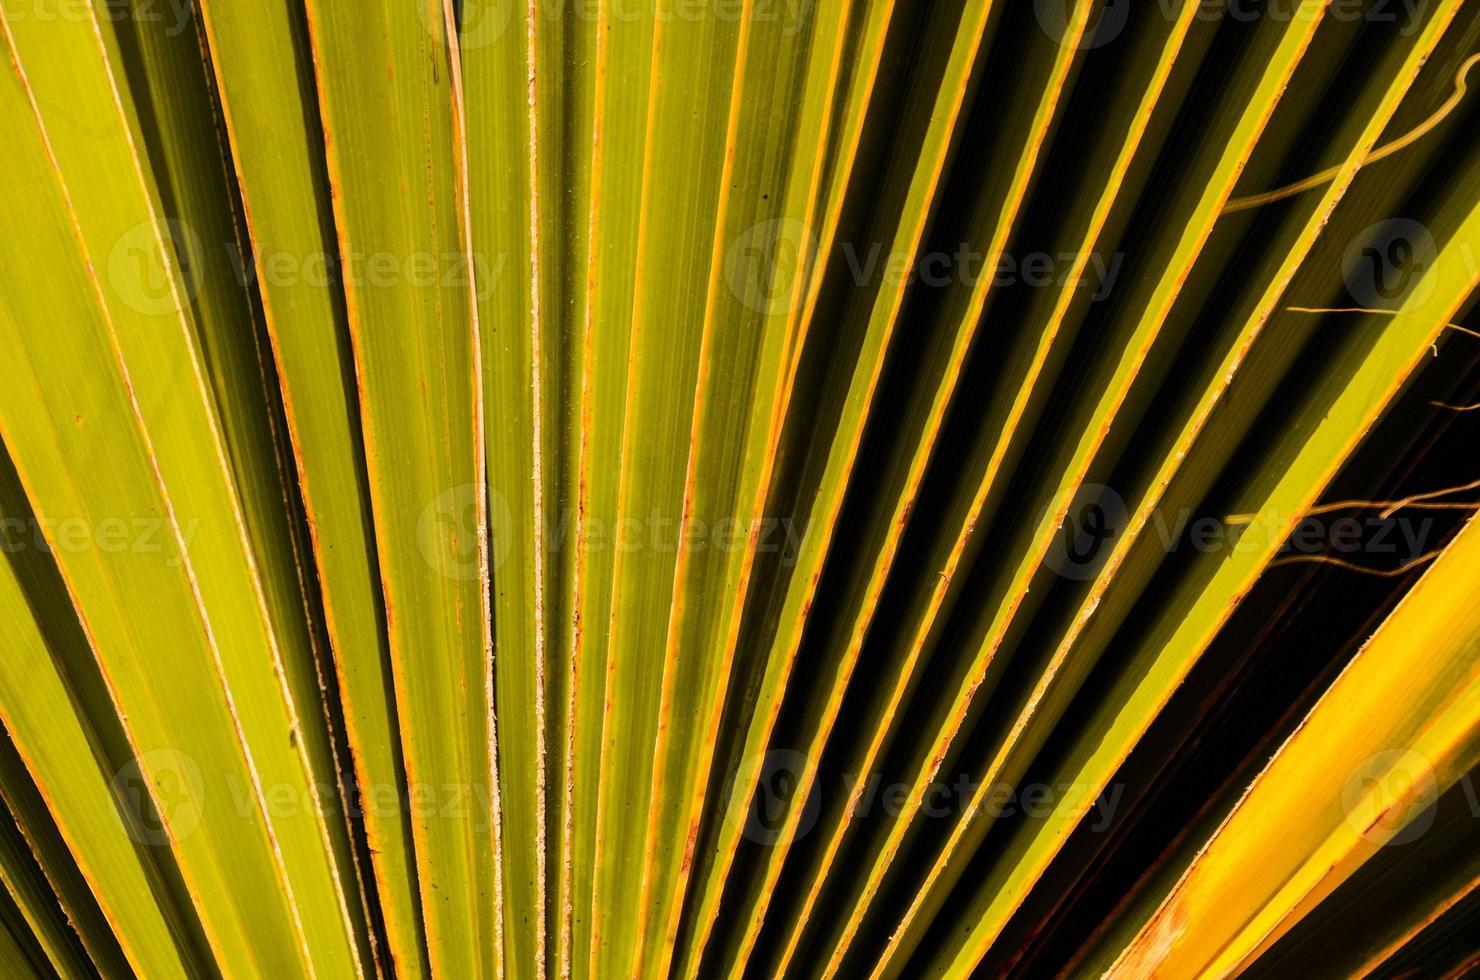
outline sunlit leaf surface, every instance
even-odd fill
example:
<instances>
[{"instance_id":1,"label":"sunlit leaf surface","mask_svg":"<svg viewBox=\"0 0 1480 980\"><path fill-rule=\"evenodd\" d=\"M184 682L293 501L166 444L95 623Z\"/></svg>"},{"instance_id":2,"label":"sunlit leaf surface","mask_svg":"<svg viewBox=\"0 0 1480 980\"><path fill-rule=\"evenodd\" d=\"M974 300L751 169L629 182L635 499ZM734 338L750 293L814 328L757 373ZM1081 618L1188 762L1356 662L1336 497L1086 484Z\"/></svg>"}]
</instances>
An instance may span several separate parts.
<instances>
[{"instance_id":1,"label":"sunlit leaf surface","mask_svg":"<svg viewBox=\"0 0 1480 980\"><path fill-rule=\"evenodd\" d=\"M1480 380L1480 7L1473 1L961 0L0 0L0 188L0 623L0 977L804 978L1466 976L1480 963Z\"/></svg>"}]
</instances>

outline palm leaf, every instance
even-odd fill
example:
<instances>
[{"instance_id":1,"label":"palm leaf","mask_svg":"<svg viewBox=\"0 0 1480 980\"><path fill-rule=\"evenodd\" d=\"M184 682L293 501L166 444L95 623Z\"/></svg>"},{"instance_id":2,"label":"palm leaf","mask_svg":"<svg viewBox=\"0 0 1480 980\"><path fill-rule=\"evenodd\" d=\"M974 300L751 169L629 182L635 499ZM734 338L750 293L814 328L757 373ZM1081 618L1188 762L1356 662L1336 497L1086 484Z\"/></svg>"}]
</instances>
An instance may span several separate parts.
<instances>
[{"instance_id":1,"label":"palm leaf","mask_svg":"<svg viewBox=\"0 0 1480 980\"><path fill-rule=\"evenodd\" d=\"M1480 109L1469 92L1480 18L1466 0L1397 5L846 0L440 0L1 3L7 207L0 209L0 336L11 355L0 404L0 965L6 976L395 976L626 977L1459 975L1474 966L1476 715L1474 455L1480 386L1472 308L1480 289Z\"/></svg>"}]
</instances>

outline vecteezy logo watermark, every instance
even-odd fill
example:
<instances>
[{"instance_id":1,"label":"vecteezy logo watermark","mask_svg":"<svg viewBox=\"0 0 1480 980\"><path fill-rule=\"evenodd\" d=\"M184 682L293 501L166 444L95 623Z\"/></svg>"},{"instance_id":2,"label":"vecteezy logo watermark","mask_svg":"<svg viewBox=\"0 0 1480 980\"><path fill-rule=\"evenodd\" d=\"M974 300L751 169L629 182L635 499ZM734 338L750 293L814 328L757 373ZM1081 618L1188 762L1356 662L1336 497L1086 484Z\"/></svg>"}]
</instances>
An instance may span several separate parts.
<instances>
[{"instance_id":1,"label":"vecteezy logo watermark","mask_svg":"<svg viewBox=\"0 0 1480 980\"><path fill-rule=\"evenodd\" d=\"M1434 805L1439 795L1438 784L1430 760L1412 749L1395 749L1377 753L1364 760L1349 776L1342 789L1342 804L1348 824L1365 839L1377 844L1404 844L1417 839L1427 831L1435 819Z\"/></svg>"},{"instance_id":2,"label":"vecteezy logo watermark","mask_svg":"<svg viewBox=\"0 0 1480 980\"><path fill-rule=\"evenodd\" d=\"M1147 546L1158 545L1167 555L1188 550L1205 553L1269 551L1274 566L1305 561L1337 561L1380 573L1424 559L1438 525L1432 516L1373 513L1289 513L1271 509L1256 514L1208 515L1184 507L1173 511L1154 508L1132 529L1127 503L1113 488L1088 483L1076 489L1053 529L1043 563L1062 577L1086 582L1101 574L1119 539L1133 530ZM1062 511L1051 506L1040 515L1038 526Z\"/></svg>"},{"instance_id":3,"label":"vecteezy logo watermark","mask_svg":"<svg viewBox=\"0 0 1480 980\"><path fill-rule=\"evenodd\" d=\"M257 276L263 286L288 287L304 284L320 289L342 282L358 288L389 288L405 285L418 289L474 287L476 298L487 299L501 276L508 259L507 253L413 252L403 256L388 251L366 252L352 249L340 256L318 251L302 255L281 251L263 254L255 265L233 246L227 246L228 257L240 285L246 286Z\"/></svg>"},{"instance_id":4,"label":"vecteezy logo watermark","mask_svg":"<svg viewBox=\"0 0 1480 980\"><path fill-rule=\"evenodd\" d=\"M756 772L756 788L746 807L726 806L730 820L743 819L742 836L755 843L770 847L802 838L814 828L820 815L822 778L836 782L837 797L846 801L849 820L863 820L881 814L895 820L915 813L926 819L946 819L965 814L1004 818L1046 819L1060 808L1074 809L1094 796L1089 808L1096 815L1087 826L1096 834L1110 829L1125 789L1118 782L1100 788L1074 782L1013 784L1005 782L984 783L963 772L950 781L938 779L917 785L886 781L881 774L821 774L803 753L790 749L773 749L749 759L738 768L725 796L729 804L737 803L733 796L745 787L739 776ZM805 786L806 797L798 803L798 796Z\"/></svg>"},{"instance_id":5,"label":"vecteezy logo watermark","mask_svg":"<svg viewBox=\"0 0 1480 980\"><path fill-rule=\"evenodd\" d=\"M95 15L100 20L111 23L129 20L141 23L163 23L165 35L179 36L190 26L193 16L193 0L105 0L100 5L91 0L7 0L4 10L6 19L13 24L29 20L41 23L89 23Z\"/></svg>"},{"instance_id":6,"label":"vecteezy logo watermark","mask_svg":"<svg viewBox=\"0 0 1480 980\"><path fill-rule=\"evenodd\" d=\"M746 839L764 846L773 846L803 837L815 826L821 808L815 769L804 753L789 749L775 749L766 752L758 759L750 758L737 769L737 776L758 769L758 782L749 806L744 812L742 834ZM726 799L734 803L732 797L745 787L733 777ZM794 806L801 806L788 835L787 822ZM807 796L798 804L796 796L805 784ZM725 812L733 815L739 811L728 805Z\"/></svg>"},{"instance_id":7,"label":"vecteezy logo watermark","mask_svg":"<svg viewBox=\"0 0 1480 980\"><path fill-rule=\"evenodd\" d=\"M254 256L233 240L210 248L194 228L182 221L172 219L159 223L143 221L118 237L107 258L107 279L113 291L128 308L149 316L164 316L180 312L194 300L206 268L233 276L237 285L245 288L256 282L264 288L286 288L304 285L322 289L342 284L363 290L408 287L415 289L472 289L479 300L491 296L509 260L508 253L414 251L406 253L349 249L342 253L273 251Z\"/></svg>"},{"instance_id":8,"label":"vecteezy logo watermark","mask_svg":"<svg viewBox=\"0 0 1480 980\"><path fill-rule=\"evenodd\" d=\"M143 752L120 768L111 780L119 817L127 834L138 843L148 846L166 846L191 834L200 825L204 795L204 785L199 767L191 757L179 751L161 748Z\"/></svg>"},{"instance_id":9,"label":"vecteezy logo watermark","mask_svg":"<svg viewBox=\"0 0 1480 980\"><path fill-rule=\"evenodd\" d=\"M497 42L510 30L516 10L533 6L539 20L550 25L571 19L593 25L605 18L608 23L632 23L648 20L658 23L699 23L711 19L726 23L737 23L746 18L756 24L781 23L783 36L794 36L805 28L814 0L463 0L457 26L459 45L464 50L475 50ZM417 0L424 24L438 38L443 38L443 0Z\"/></svg>"},{"instance_id":10,"label":"vecteezy logo watermark","mask_svg":"<svg viewBox=\"0 0 1480 980\"><path fill-rule=\"evenodd\" d=\"M1112 488L1098 484L1082 484L1074 492L1044 559L1044 563L1058 575L1072 580L1085 581L1095 579L1113 551L1115 542L1128 525L1129 515L1123 498Z\"/></svg>"},{"instance_id":11,"label":"vecteezy logo watermark","mask_svg":"<svg viewBox=\"0 0 1480 980\"><path fill-rule=\"evenodd\" d=\"M1379 514L1362 517L1347 515L1332 519L1325 515L1305 517L1298 521L1277 552L1279 559L1289 561L1318 556L1328 556L1352 559L1362 556L1384 556L1386 561L1404 564L1420 559L1426 552L1436 526L1434 517L1383 516Z\"/></svg>"},{"instance_id":12,"label":"vecteezy logo watermark","mask_svg":"<svg viewBox=\"0 0 1480 980\"><path fill-rule=\"evenodd\" d=\"M1421 27L1429 0L1330 0L1325 5L1304 0L1158 0L1162 14L1167 19L1174 18L1184 2L1195 2L1198 7L1196 18L1206 22L1215 22L1225 17L1241 23L1250 23L1263 19L1283 23L1289 23L1319 16L1324 5L1326 18L1341 23L1365 22L1379 24L1396 24L1403 19L1399 32L1402 36L1410 36Z\"/></svg>"},{"instance_id":13,"label":"vecteezy logo watermark","mask_svg":"<svg viewBox=\"0 0 1480 980\"><path fill-rule=\"evenodd\" d=\"M15 554L29 550L43 553L160 554L171 567L178 567L182 561L181 553L172 537L173 530L165 518L156 516L135 516L130 518L108 517L95 522L79 517L58 518L46 517L0 517L0 553ZM191 518L180 522L180 543L186 553L199 527L199 518Z\"/></svg>"},{"instance_id":14,"label":"vecteezy logo watermark","mask_svg":"<svg viewBox=\"0 0 1480 980\"><path fill-rule=\"evenodd\" d=\"M861 286L877 281L896 288L915 281L929 287L942 287L957 282L972 288L988 275L994 287L1022 284L1034 288L1093 288L1091 300L1098 303L1109 296L1115 284L1124 256L1120 254L1106 257L1098 253L1059 252L1055 254L1034 252L1019 256L1003 253L991 257L968 243L962 243L952 251L934 250L915 255L897 252L885 254L882 244L873 243L862 252L851 242L842 244L841 250L849 274L855 285Z\"/></svg>"},{"instance_id":15,"label":"vecteezy logo watermark","mask_svg":"<svg viewBox=\"0 0 1480 980\"><path fill-rule=\"evenodd\" d=\"M816 238L803 222L785 218L775 218L753 226L740 235L726 251L724 266L725 280L732 293L747 308L764 316L794 312L804 299L800 287L816 250Z\"/></svg>"},{"instance_id":16,"label":"vecteezy logo watermark","mask_svg":"<svg viewBox=\"0 0 1480 980\"><path fill-rule=\"evenodd\" d=\"M456 26L459 48L465 51L480 49L498 41L509 28L517 5L526 6L528 0L462 0ZM452 0L414 0L423 20L423 26L438 40L445 38L446 22L446 8L454 7Z\"/></svg>"},{"instance_id":17,"label":"vecteezy logo watermark","mask_svg":"<svg viewBox=\"0 0 1480 980\"><path fill-rule=\"evenodd\" d=\"M1326 19L1345 23L1364 22L1376 24L1397 25L1397 33L1404 37L1413 36L1423 25L1430 0L1332 0L1325 5L1297 0L1157 0L1154 12L1165 22L1171 22L1187 13L1202 23L1217 23L1225 18L1238 23L1251 23L1261 20L1289 23L1317 16L1324 6ZM1098 48L1120 37L1127 25L1132 0L1106 0L1090 12L1089 22L1073 47L1081 50ZM1069 44L1076 0L1034 0L1034 14L1043 32L1058 44ZM1143 6L1152 9L1149 0Z\"/></svg>"},{"instance_id":18,"label":"vecteezy logo watermark","mask_svg":"<svg viewBox=\"0 0 1480 980\"><path fill-rule=\"evenodd\" d=\"M482 575L482 564L478 524L479 486L471 483L450 488L438 495L424 508L418 518L416 534L417 546L424 560L442 575L460 581L474 581ZM490 492L488 515L491 539L490 568L495 571L507 557L512 539L513 516L507 500L497 492Z\"/></svg>"},{"instance_id":19,"label":"vecteezy logo watermark","mask_svg":"<svg viewBox=\"0 0 1480 980\"><path fill-rule=\"evenodd\" d=\"M200 237L188 224L173 219L160 223L146 221L133 226L116 241L107 258L108 281L118 299L131 309L147 316L169 316L187 307L194 296L195 282L192 272L195 261L204 253Z\"/></svg>"},{"instance_id":20,"label":"vecteezy logo watermark","mask_svg":"<svg viewBox=\"0 0 1480 980\"><path fill-rule=\"evenodd\" d=\"M1358 306L1371 309L1397 309L1403 302L1423 302L1434 289L1434 282L1425 275L1437 260L1438 252L1436 243L1428 228L1418 221L1402 218L1392 218L1373 224L1353 239L1343 255L1342 276L1348 292Z\"/></svg>"},{"instance_id":21,"label":"vecteezy logo watermark","mask_svg":"<svg viewBox=\"0 0 1480 980\"><path fill-rule=\"evenodd\" d=\"M563 508L547 515L540 544L549 555L577 552L587 555L647 552L666 554L718 552L729 554L752 548L756 554L776 554L788 568L796 562L802 541L795 521L789 518L762 517L750 522L728 518L712 522L691 516L687 521L656 510L645 515L626 514L612 523L589 515L578 523L575 510ZM417 519L416 542L424 561L442 575L469 582L481 574L477 543L477 487L469 484L443 491L423 508ZM517 547L534 544L533 536L517 527L512 507L504 494L489 488L490 570L497 571Z\"/></svg>"},{"instance_id":22,"label":"vecteezy logo watermark","mask_svg":"<svg viewBox=\"0 0 1480 980\"><path fill-rule=\"evenodd\" d=\"M1129 19L1131 0L1108 0L1105 4L1089 15L1091 19L1082 34L1075 38L1074 49L1087 50L1101 47L1114 41L1124 30ZM1034 0L1034 14L1041 29L1056 43L1063 45L1069 43L1075 0Z\"/></svg>"},{"instance_id":23,"label":"vecteezy logo watermark","mask_svg":"<svg viewBox=\"0 0 1480 980\"><path fill-rule=\"evenodd\" d=\"M406 787L389 784L374 784L360 787L346 808L351 816L358 819L368 815L383 817L404 813L420 817L463 821L478 832L489 832L492 827L493 802L491 787L485 783L444 782L440 783L413 783ZM309 809L313 803L298 791L279 794L275 800L270 794L267 806L269 814L290 816ZM319 799L332 798L333 787L319 787Z\"/></svg>"},{"instance_id":24,"label":"vecteezy logo watermark","mask_svg":"<svg viewBox=\"0 0 1480 980\"><path fill-rule=\"evenodd\" d=\"M1110 828L1124 792L1124 784L1113 783L1099 789L1088 784L1073 782L1013 784L1005 781L983 783L966 773L959 774L951 781L936 779L917 788L902 782L887 783L876 773L862 779L847 773L842 778L842 790L851 802L851 819L863 819L880 812L894 819L904 815L913 797L918 813L926 819L947 819L961 814L984 815L994 819L1022 816L1031 819L1047 819L1058 809L1075 810L1093 793L1091 808L1097 816L1087 827L1097 834Z\"/></svg>"},{"instance_id":25,"label":"vecteezy logo watermark","mask_svg":"<svg viewBox=\"0 0 1480 980\"><path fill-rule=\"evenodd\" d=\"M202 772L196 761L184 752L163 748L146 751L120 768L111 781L117 813L131 839L148 846L167 846L188 837L206 821L254 822L264 816L271 822L310 816L319 819L336 816L339 807L356 820L367 815L386 817L401 813L418 817L461 821L482 833L492 828L492 793L488 784L456 782L360 785L342 801L338 787L332 783L284 782L259 784L233 769L213 776L212 785L217 789L208 802Z\"/></svg>"},{"instance_id":26,"label":"vecteezy logo watermark","mask_svg":"<svg viewBox=\"0 0 1480 980\"><path fill-rule=\"evenodd\" d=\"M790 567L795 563L802 543L795 520L784 517L762 517L749 522L728 517L712 522L692 515L685 521L674 515L655 510L643 515L627 514L612 522L588 515L577 524L574 512L565 510L547 531L545 546L557 554L575 546L584 554L652 552L672 554L716 552L730 554L752 547L756 554L780 554L783 565Z\"/></svg>"}]
</instances>

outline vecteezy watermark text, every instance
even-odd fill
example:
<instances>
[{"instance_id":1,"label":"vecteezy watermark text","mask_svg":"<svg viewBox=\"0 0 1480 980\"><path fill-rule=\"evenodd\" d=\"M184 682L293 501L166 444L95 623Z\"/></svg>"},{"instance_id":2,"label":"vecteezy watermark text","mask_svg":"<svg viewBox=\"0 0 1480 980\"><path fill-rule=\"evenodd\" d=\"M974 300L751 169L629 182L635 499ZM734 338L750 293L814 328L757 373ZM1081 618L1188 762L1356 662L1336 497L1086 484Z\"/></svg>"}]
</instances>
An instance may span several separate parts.
<instances>
[{"instance_id":1,"label":"vecteezy watermark text","mask_svg":"<svg viewBox=\"0 0 1480 980\"><path fill-rule=\"evenodd\" d=\"M778 555L784 565L794 565L801 547L803 531L797 521L787 516L765 516L749 520L723 518L711 521L692 514L686 518L656 510L641 514L624 514L612 520L563 508L547 514L539 544L547 554L576 553L587 555L646 552L666 554L716 552L733 554L748 548L760 555ZM472 580L482 574L478 532L478 486L467 484L440 493L419 513L416 530L418 547L426 563L450 578ZM487 493L487 523L490 542L489 565L496 572L517 548L534 545L534 533L521 527L506 496L490 488Z\"/></svg>"},{"instance_id":2,"label":"vecteezy watermark text","mask_svg":"<svg viewBox=\"0 0 1480 980\"><path fill-rule=\"evenodd\" d=\"M80 517L8 517L0 518L0 553L15 554L28 550L46 553L78 554L92 552L107 554L166 554L166 561L177 565L180 561L180 550L173 539L173 529L166 518L140 515L128 517L109 517L94 521ZM179 521L180 541L186 553L200 525L198 517Z\"/></svg>"},{"instance_id":3,"label":"vecteezy watermark text","mask_svg":"<svg viewBox=\"0 0 1480 980\"><path fill-rule=\"evenodd\" d=\"M1337 558L1355 564L1360 561L1383 567L1410 562L1426 554L1439 526L1432 515L1398 515L1359 511L1337 514L1289 514L1271 510L1260 514L1215 516L1184 509L1172 512L1157 508L1144 517L1137 533L1169 554L1188 549L1203 553L1242 553L1269 548L1277 562ZM1073 494L1045 554L1044 563L1059 576L1084 581L1096 578L1131 525L1132 516L1123 497L1115 489L1099 484L1083 484Z\"/></svg>"},{"instance_id":4,"label":"vecteezy watermark text","mask_svg":"<svg viewBox=\"0 0 1480 980\"><path fill-rule=\"evenodd\" d=\"M1014 818L1045 819L1060 809L1088 805L1090 831L1100 834L1111 827L1126 787L1117 783L1101 787L1071 782L1013 784L1007 781L984 783L968 773L918 784L887 780L879 773L845 773L827 775L848 805L848 819L857 820L883 815L893 819L915 813L926 819L945 819L964 814L1001 819ZM755 772L755 792L745 808L726 807L732 819L743 819L742 835L754 842L768 847L807 836L820 817L822 788L818 770L803 752L792 749L772 749L740 766L736 773ZM733 803L733 796L750 784L735 778L725 796Z\"/></svg>"},{"instance_id":5,"label":"vecteezy watermark text","mask_svg":"<svg viewBox=\"0 0 1480 980\"><path fill-rule=\"evenodd\" d=\"M1092 290L1091 299L1098 303L1109 296L1118 277L1124 256L1063 251L1054 253L1032 252L1020 256L1004 253L991 256L964 242L953 250L934 250L915 255L894 252L886 253L883 244L874 243L861 251L854 243L843 243L841 251L850 275L856 285L877 281L896 287L915 282L932 287L943 287L956 282L972 288L988 278L996 288L1020 284L1035 288L1053 287Z\"/></svg>"},{"instance_id":6,"label":"vecteezy watermark text","mask_svg":"<svg viewBox=\"0 0 1480 980\"><path fill-rule=\"evenodd\" d=\"M1093 10L1079 33L1074 18L1074 0L1032 0L1034 15L1042 31L1056 43L1086 50L1101 47L1121 37L1129 24L1132 7L1153 12L1165 22L1172 22L1186 13L1202 23L1215 23L1225 20L1247 24L1265 20L1277 23L1291 23L1322 15L1328 20L1344 23L1361 22L1394 26L1399 36L1410 37L1422 27L1431 0L1331 0L1325 5L1299 0L1156 0L1155 4L1138 0L1108 0Z\"/></svg>"},{"instance_id":7,"label":"vecteezy watermark text","mask_svg":"<svg viewBox=\"0 0 1480 980\"><path fill-rule=\"evenodd\" d=\"M88 23L94 18L111 24L126 20L146 24L160 24L167 35L177 37L190 27L194 14L194 0L103 0L102 4L90 0L6 0L5 18L13 23L29 20L44 24L61 23Z\"/></svg>"}]
</instances>

